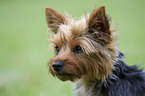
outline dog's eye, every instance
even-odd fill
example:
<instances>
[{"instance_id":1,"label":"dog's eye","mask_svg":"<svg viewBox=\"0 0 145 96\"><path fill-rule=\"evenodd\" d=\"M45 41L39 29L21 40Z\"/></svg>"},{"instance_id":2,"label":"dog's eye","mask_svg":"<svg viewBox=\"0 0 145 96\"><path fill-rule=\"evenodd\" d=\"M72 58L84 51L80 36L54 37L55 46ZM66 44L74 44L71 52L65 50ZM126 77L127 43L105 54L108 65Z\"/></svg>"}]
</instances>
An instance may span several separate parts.
<instances>
[{"instance_id":1,"label":"dog's eye","mask_svg":"<svg viewBox=\"0 0 145 96\"><path fill-rule=\"evenodd\" d=\"M73 51L75 53L82 53L83 51L81 47L80 46L76 46Z\"/></svg>"},{"instance_id":2,"label":"dog's eye","mask_svg":"<svg viewBox=\"0 0 145 96\"><path fill-rule=\"evenodd\" d=\"M60 50L58 46L54 47L56 48L56 53L58 54Z\"/></svg>"}]
</instances>

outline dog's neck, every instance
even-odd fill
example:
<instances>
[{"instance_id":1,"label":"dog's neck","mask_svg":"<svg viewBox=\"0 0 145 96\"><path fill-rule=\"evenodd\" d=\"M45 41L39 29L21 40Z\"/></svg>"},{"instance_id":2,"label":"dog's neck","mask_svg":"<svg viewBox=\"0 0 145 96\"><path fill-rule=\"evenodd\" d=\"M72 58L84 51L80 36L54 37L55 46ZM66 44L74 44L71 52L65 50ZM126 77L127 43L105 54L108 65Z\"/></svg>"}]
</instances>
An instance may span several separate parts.
<instances>
[{"instance_id":1,"label":"dog's neck","mask_svg":"<svg viewBox=\"0 0 145 96\"><path fill-rule=\"evenodd\" d=\"M101 82L97 80L93 81L91 80L87 80L89 79L85 77L81 77L83 78L78 80L75 82L74 90L75 88L75 95L78 96L101 96L101 92L100 88L102 84Z\"/></svg>"}]
</instances>

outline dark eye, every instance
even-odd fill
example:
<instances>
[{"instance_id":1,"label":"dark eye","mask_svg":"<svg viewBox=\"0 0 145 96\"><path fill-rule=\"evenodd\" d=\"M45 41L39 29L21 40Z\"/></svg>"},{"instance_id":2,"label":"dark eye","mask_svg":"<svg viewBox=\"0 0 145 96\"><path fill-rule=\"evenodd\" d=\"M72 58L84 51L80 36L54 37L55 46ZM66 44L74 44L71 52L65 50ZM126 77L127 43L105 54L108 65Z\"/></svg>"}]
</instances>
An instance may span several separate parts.
<instances>
[{"instance_id":1,"label":"dark eye","mask_svg":"<svg viewBox=\"0 0 145 96\"><path fill-rule=\"evenodd\" d=\"M75 53L82 53L83 51L81 47L80 46L76 46L73 51Z\"/></svg>"},{"instance_id":2,"label":"dark eye","mask_svg":"<svg viewBox=\"0 0 145 96\"><path fill-rule=\"evenodd\" d=\"M60 50L58 46L54 47L56 48L56 53L58 54Z\"/></svg>"}]
</instances>

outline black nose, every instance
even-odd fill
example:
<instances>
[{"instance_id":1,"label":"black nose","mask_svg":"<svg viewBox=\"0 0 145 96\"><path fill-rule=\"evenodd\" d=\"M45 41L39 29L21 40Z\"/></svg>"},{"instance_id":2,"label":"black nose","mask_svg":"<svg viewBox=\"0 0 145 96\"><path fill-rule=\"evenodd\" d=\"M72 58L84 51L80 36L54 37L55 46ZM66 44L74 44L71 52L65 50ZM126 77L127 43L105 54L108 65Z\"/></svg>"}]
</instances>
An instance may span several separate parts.
<instances>
[{"instance_id":1,"label":"black nose","mask_svg":"<svg viewBox=\"0 0 145 96\"><path fill-rule=\"evenodd\" d=\"M61 70L64 66L65 65L61 62L55 62L52 64L52 68L57 72Z\"/></svg>"}]
</instances>

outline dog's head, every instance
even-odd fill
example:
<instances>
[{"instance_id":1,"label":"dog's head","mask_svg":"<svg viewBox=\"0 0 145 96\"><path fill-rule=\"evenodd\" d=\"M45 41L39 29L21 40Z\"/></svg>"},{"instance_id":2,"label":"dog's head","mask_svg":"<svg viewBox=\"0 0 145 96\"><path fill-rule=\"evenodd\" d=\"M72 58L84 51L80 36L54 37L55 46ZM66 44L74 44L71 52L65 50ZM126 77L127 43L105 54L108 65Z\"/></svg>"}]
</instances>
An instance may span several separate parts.
<instances>
[{"instance_id":1,"label":"dog's head","mask_svg":"<svg viewBox=\"0 0 145 96\"><path fill-rule=\"evenodd\" d=\"M104 80L107 75L111 72L113 65L113 60L116 55L116 48L114 45L115 38L111 30L110 29L110 24L109 19L106 15L104 6L102 6L92 11L87 17L87 15L81 16L83 17L76 21L69 16L65 16L62 14L52 9L47 7L45 8L47 24L50 29L52 34L52 38L50 40L53 44L55 55L55 57L50 60L49 63L49 69L52 75L57 76L60 80L64 81L69 80L74 81L75 79L79 79L83 77L86 78L93 80L95 79Z\"/></svg>"}]
</instances>

